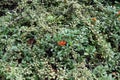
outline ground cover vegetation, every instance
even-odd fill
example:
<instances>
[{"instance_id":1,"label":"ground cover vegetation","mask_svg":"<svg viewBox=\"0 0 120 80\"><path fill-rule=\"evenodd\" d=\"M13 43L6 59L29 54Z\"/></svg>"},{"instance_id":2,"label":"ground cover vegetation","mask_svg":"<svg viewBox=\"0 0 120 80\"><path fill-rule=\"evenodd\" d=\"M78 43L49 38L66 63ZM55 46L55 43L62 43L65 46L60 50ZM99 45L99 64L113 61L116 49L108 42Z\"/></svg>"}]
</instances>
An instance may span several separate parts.
<instances>
[{"instance_id":1,"label":"ground cover vegetation","mask_svg":"<svg viewBox=\"0 0 120 80\"><path fill-rule=\"evenodd\" d=\"M0 0L0 80L119 80L120 78L120 5L119 0Z\"/></svg>"}]
</instances>

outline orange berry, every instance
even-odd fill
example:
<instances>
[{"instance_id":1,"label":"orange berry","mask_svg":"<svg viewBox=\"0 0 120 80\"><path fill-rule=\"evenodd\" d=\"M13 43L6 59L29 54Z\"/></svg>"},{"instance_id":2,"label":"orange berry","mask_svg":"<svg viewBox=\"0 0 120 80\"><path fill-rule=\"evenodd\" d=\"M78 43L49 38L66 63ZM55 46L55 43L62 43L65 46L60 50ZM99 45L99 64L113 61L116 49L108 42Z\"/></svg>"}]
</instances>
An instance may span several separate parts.
<instances>
[{"instance_id":1,"label":"orange berry","mask_svg":"<svg viewBox=\"0 0 120 80\"><path fill-rule=\"evenodd\" d=\"M120 11L118 11L116 15L116 16L120 16Z\"/></svg>"},{"instance_id":2,"label":"orange berry","mask_svg":"<svg viewBox=\"0 0 120 80\"><path fill-rule=\"evenodd\" d=\"M66 41L62 40L60 41L58 41L58 45L60 46L64 46L68 43Z\"/></svg>"},{"instance_id":3,"label":"orange berry","mask_svg":"<svg viewBox=\"0 0 120 80\"><path fill-rule=\"evenodd\" d=\"M96 22L97 18L96 20L96 17L91 18L91 20L95 22Z\"/></svg>"}]
</instances>

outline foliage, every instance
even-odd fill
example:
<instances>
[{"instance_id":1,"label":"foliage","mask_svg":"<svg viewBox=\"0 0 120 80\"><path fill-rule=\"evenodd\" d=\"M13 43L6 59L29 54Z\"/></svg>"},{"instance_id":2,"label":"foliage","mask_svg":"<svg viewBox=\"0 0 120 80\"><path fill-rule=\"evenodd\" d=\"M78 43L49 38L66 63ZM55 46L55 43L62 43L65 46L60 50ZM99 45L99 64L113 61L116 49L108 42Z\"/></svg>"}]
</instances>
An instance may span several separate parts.
<instances>
[{"instance_id":1,"label":"foliage","mask_svg":"<svg viewBox=\"0 0 120 80\"><path fill-rule=\"evenodd\" d=\"M117 0L114 3L110 0L103 1L105 0L19 0L13 0L9 1L3 0L0 3L0 34L0 79L3 80L118 80L120 75L120 17L119 13L120 9L119 3L120 4Z\"/></svg>"}]
</instances>

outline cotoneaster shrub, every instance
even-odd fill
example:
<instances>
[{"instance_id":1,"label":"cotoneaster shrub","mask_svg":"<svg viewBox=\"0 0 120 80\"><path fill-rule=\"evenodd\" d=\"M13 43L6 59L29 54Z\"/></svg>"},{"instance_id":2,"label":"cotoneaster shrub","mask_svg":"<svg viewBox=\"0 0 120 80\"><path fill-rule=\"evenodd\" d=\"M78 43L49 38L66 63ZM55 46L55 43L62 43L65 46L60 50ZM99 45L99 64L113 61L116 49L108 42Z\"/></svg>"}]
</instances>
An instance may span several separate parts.
<instances>
[{"instance_id":1,"label":"cotoneaster shrub","mask_svg":"<svg viewBox=\"0 0 120 80\"><path fill-rule=\"evenodd\" d=\"M120 31L120 25L119 27L120 19L119 21L120 16L119 13L120 7L117 2L114 6L110 4L105 4L103 0L92 0L94 1L85 0L79 1L81 0L44 0L38 1L40 0L22 0L16 2L16 6L10 10L6 8L2 10L5 13L0 16L0 75L0 79L5 80L27 80L25 79L32 80L118 80L120 73L119 61L120 57L119 52L120 54L120 37L119 35ZM1 2L4 4L4 1ZM7 3L12 4L13 3ZM110 3L112 2L107 2Z\"/></svg>"}]
</instances>

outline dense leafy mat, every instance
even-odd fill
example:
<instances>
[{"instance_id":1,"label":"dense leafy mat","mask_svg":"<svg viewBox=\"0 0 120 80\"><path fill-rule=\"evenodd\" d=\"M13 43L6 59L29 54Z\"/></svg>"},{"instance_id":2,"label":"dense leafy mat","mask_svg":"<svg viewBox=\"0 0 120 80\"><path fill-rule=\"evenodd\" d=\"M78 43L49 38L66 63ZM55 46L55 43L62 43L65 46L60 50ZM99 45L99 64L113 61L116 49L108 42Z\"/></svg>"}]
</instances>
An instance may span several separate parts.
<instances>
[{"instance_id":1,"label":"dense leafy mat","mask_svg":"<svg viewBox=\"0 0 120 80\"><path fill-rule=\"evenodd\" d=\"M0 3L0 80L119 80L120 78L120 3L116 1L110 0L1 0Z\"/></svg>"}]
</instances>

